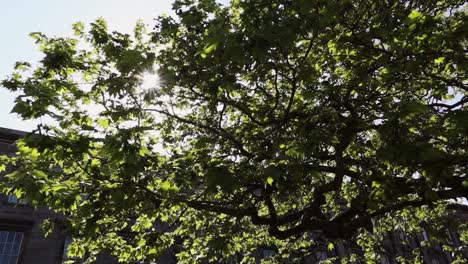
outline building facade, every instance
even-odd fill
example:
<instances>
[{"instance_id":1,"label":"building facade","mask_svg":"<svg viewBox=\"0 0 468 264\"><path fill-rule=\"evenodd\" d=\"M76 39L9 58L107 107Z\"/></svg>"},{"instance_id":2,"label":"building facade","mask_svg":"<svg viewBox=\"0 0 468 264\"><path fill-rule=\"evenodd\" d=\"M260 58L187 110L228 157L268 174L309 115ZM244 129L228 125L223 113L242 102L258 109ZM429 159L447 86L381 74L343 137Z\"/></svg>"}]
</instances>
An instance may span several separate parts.
<instances>
[{"instance_id":1,"label":"building facade","mask_svg":"<svg viewBox=\"0 0 468 264\"><path fill-rule=\"evenodd\" d=\"M45 219L59 217L57 214L44 207L35 208L19 200L14 195L0 195L0 264L14 264L18 263L27 264L43 264L62 263L66 254L64 256L64 247L67 235L57 232L46 237L44 233L41 229L41 224ZM0 155L13 155L15 152L15 141L26 134L24 132L8 129L0 128Z\"/></svg>"}]
</instances>

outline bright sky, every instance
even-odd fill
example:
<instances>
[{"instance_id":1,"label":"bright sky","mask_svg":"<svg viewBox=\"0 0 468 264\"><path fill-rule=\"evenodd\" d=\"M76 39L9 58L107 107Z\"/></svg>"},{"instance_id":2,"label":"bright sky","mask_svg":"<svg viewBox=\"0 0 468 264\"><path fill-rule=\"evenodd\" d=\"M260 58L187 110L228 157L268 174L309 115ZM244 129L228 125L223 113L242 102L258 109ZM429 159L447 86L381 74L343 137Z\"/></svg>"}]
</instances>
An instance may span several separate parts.
<instances>
[{"instance_id":1,"label":"bright sky","mask_svg":"<svg viewBox=\"0 0 468 264\"><path fill-rule=\"evenodd\" d=\"M40 60L41 55L29 35L30 32L42 32L50 36L68 36L72 35L71 25L78 21L88 24L99 17L104 17L107 21L110 29L130 33L137 20L141 19L150 26L154 26L154 18L164 13L171 14L171 0L54 0L1 0L0 5L0 35L2 39L0 43L0 80L4 79L6 75L12 72L13 66L16 61L25 61L34 62ZM16 115L10 113L15 96L0 86L0 126L20 130L29 131L35 128L37 121L23 121Z\"/></svg>"}]
</instances>

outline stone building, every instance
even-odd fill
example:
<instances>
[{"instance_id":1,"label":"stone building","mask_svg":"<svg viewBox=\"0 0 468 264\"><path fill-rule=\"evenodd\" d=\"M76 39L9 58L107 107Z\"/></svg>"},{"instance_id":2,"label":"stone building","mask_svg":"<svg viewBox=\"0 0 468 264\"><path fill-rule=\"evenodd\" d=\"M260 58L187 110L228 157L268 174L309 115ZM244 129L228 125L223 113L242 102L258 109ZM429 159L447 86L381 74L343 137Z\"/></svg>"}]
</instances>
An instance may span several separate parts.
<instances>
[{"instance_id":1,"label":"stone building","mask_svg":"<svg viewBox=\"0 0 468 264\"><path fill-rule=\"evenodd\" d=\"M56 233L46 237L42 231L40 225L44 219L59 216L47 208L41 207L35 208L19 200L14 195L0 195L0 264L14 264L18 263L27 264L44 264L61 263L66 257L66 253L64 247L67 238L64 234ZM14 141L26 134L24 132L8 129L0 128L0 155L13 155L15 151Z\"/></svg>"},{"instance_id":2,"label":"stone building","mask_svg":"<svg viewBox=\"0 0 468 264\"><path fill-rule=\"evenodd\" d=\"M41 228L41 224L45 219L54 218L59 218L62 216L42 206L36 207L19 200L13 195L0 194L0 264L59 264L63 263L67 260L72 260L76 263L81 263L81 260L69 258L67 254L67 247L71 242L71 238L66 235L61 229L46 237ZM27 134L26 132L4 128L0 128L0 155L12 155L16 152L15 141ZM175 263L175 256L170 250L163 255L158 263L170 264ZM118 262L112 257L103 253L95 263L98 264L113 264Z\"/></svg>"}]
</instances>

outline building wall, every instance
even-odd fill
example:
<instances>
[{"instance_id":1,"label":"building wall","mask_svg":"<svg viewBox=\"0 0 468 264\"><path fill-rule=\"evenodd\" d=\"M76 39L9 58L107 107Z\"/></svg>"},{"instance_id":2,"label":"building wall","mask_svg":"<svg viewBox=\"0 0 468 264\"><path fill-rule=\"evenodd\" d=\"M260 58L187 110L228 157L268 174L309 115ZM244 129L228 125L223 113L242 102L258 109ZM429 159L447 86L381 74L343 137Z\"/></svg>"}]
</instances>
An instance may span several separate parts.
<instances>
[{"instance_id":1,"label":"building wall","mask_svg":"<svg viewBox=\"0 0 468 264\"><path fill-rule=\"evenodd\" d=\"M32 206L16 200L14 196L0 195L0 232L7 235L16 232L23 234L18 259L18 263L25 264L58 264L62 262L62 258L65 235L58 232L56 232L46 237L40 226L45 219L50 218L59 217L59 215L44 207L35 208ZM0 128L0 155L13 155L15 151L14 141L26 134L24 132ZM11 264L11 258L3 258L0 255L0 264ZM4 246L2 254L9 250L8 246ZM8 254L12 254L12 249Z\"/></svg>"},{"instance_id":2,"label":"building wall","mask_svg":"<svg viewBox=\"0 0 468 264\"><path fill-rule=\"evenodd\" d=\"M44 207L34 207L16 200L11 196L0 194L0 264L61 264L64 260L64 248L67 237L63 231L59 230L51 234L46 237L41 227L43 221L50 218L59 218L62 216ZM2 249L1 234L12 234L13 232L22 234L21 247L19 251L18 262L10 262L11 255L8 259L2 259ZM2 128L0 126L0 155L12 155L16 152L15 141L27 134L25 132ZM116 259L108 254L102 254L97 258L96 264L113 264L118 263ZM168 250L157 263L166 264L176 263L173 252ZM75 262L80 264L80 261Z\"/></svg>"},{"instance_id":3,"label":"building wall","mask_svg":"<svg viewBox=\"0 0 468 264\"><path fill-rule=\"evenodd\" d=\"M35 209L28 205L12 204L8 203L7 197L3 195L0 207L0 231L6 231L23 232L23 237L18 262L24 264L44 264L61 263L63 250L64 241L65 237L58 232L56 232L46 237L40 226L44 219L57 216L56 214L45 208L39 208Z\"/></svg>"}]
</instances>

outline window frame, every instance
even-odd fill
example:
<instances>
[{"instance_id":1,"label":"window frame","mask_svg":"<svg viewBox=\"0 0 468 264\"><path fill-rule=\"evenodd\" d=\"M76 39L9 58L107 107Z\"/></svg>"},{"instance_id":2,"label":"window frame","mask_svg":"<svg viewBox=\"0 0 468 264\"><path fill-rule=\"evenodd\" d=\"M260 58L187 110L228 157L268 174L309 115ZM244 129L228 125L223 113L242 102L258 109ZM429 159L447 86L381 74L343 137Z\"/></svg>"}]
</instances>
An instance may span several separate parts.
<instances>
[{"instance_id":1,"label":"window frame","mask_svg":"<svg viewBox=\"0 0 468 264\"><path fill-rule=\"evenodd\" d=\"M19 262L22 252L23 242L25 237L25 233L21 231L5 230L0 230L0 263L11 263L16 264ZM11 234L13 237L11 242L10 240ZM10 251L5 253L5 250ZM11 262L13 257L14 262Z\"/></svg>"}]
</instances>

